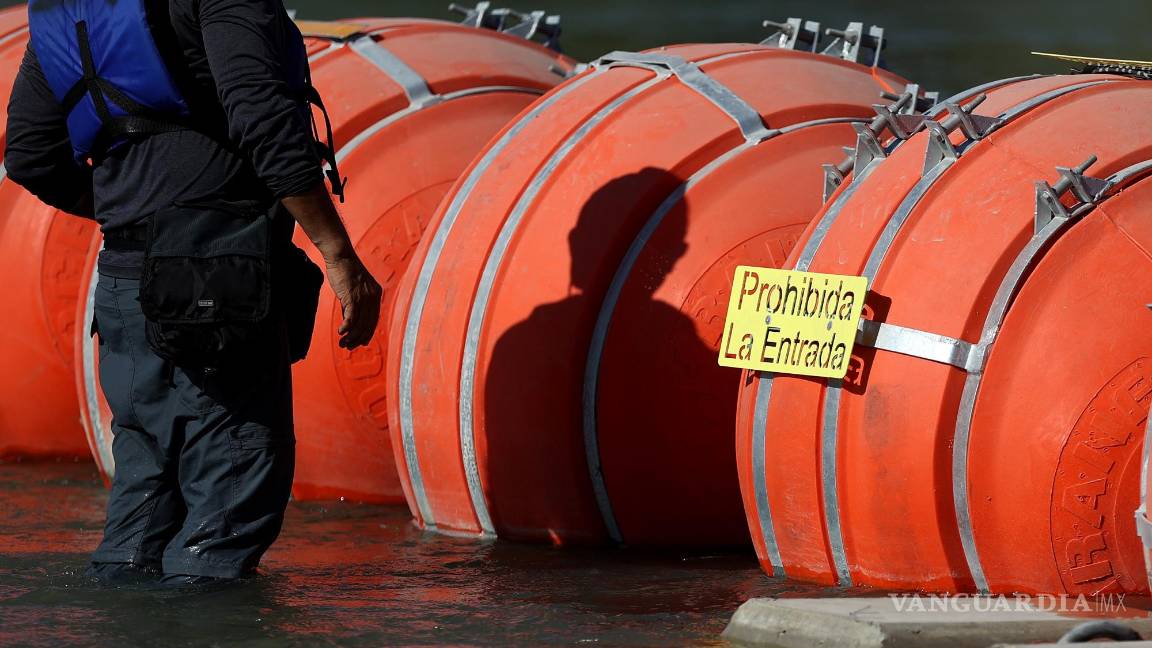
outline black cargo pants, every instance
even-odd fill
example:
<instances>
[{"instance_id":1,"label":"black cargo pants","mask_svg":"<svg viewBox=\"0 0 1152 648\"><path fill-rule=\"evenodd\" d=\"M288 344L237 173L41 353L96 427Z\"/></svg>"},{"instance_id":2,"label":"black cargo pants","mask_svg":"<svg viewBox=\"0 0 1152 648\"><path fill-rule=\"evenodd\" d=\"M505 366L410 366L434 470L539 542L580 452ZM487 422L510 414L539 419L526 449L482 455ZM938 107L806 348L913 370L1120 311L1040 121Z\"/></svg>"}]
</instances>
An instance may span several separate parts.
<instances>
[{"instance_id":1,"label":"black cargo pants","mask_svg":"<svg viewBox=\"0 0 1152 648\"><path fill-rule=\"evenodd\" d=\"M162 571L166 574L236 579L253 571L280 531L295 469L290 366L286 336L252 359L210 372L172 367L152 352L145 339L145 320L138 301L139 280L100 276L96 290L94 327L99 335L99 379L113 415L115 469L103 541L92 557L95 567L133 566Z\"/></svg>"}]
</instances>

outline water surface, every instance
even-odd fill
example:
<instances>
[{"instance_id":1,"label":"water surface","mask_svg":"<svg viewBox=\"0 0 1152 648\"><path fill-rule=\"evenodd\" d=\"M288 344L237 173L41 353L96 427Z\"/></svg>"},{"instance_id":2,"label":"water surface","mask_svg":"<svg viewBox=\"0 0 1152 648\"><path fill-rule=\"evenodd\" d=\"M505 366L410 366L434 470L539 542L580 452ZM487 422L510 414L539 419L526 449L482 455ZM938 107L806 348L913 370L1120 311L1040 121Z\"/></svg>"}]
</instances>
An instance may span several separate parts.
<instances>
[{"instance_id":1,"label":"water surface","mask_svg":"<svg viewBox=\"0 0 1152 648\"><path fill-rule=\"evenodd\" d=\"M106 494L91 464L0 464L0 646L165 646L593 645L598 646L719 645L719 634L738 605L751 596L833 594L765 578L751 553L657 553L628 550L561 549L437 536L416 530L405 509L344 503L291 505L282 538L266 557L261 577L240 586L161 591L97 588L81 576L89 552L98 543Z\"/></svg>"}]
</instances>

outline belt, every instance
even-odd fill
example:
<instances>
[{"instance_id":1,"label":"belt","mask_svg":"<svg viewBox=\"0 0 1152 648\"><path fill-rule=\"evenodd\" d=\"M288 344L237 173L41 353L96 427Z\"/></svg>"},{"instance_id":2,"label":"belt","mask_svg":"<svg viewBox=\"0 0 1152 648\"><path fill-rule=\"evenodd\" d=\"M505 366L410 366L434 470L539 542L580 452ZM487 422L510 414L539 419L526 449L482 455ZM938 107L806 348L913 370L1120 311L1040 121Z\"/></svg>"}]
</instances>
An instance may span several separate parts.
<instances>
[{"instance_id":1,"label":"belt","mask_svg":"<svg viewBox=\"0 0 1152 648\"><path fill-rule=\"evenodd\" d=\"M103 233L104 243L104 249L112 251L145 251L148 231L147 225L116 228Z\"/></svg>"}]
</instances>

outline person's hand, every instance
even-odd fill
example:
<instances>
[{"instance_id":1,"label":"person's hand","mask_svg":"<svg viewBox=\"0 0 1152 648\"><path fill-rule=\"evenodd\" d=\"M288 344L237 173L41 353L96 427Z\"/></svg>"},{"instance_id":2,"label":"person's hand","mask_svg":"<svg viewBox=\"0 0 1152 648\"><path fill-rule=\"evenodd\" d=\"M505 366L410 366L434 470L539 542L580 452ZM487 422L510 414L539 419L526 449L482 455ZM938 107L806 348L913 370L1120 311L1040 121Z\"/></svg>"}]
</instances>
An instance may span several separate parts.
<instances>
[{"instance_id":1,"label":"person's hand","mask_svg":"<svg viewBox=\"0 0 1152 648\"><path fill-rule=\"evenodd\" d=\"M342 348L351 350L370 342L377 327L380 313L382 289L364 266L354 250L352 242L322 182L317 182L311 189L282 199L283 204L297 221L325 260L329 282L342 306L343 321L338 331Z\"/></svg>"},{"instance_id":2,"label":"person's hand","mask_svg":"<svg viewBox=\"0 0 1152 648\"><path fill-rule=\"evenodd\" d=\"M378 325L381 303L382 289L357 256L351 255L326 262L328 280L342 307L343 321L338 330L340 337L339 346L349 350L365 345L371 340Z\"/></svg>"}]
</instances>

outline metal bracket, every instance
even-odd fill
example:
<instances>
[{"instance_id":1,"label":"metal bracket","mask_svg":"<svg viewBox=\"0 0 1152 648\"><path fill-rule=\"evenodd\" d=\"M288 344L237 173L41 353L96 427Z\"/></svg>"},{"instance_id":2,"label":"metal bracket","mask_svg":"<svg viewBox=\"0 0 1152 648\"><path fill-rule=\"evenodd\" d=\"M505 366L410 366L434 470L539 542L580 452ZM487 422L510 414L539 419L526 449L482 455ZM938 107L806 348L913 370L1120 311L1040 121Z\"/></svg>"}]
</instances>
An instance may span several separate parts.
<instances>
[{"instance_id":1,"label":"metal bracket","mask_svg":"<svg viewBox=\"0 0 1152 648\"><path fill-rule=\"evenodd\" d=\"M869 124L854 122L852 126L857 134L857 139L854 154L853 169L863 169L878 159L883 159L887 157L887 153Z\"/></svg>"},{"instance_id":2,"label":"metal bracket","mask_svg":"<svg viewBox=\"0 0 1152 648\"><path fill-rule=\"evenodd\" d=\"M871 320L861 320L858 329L856 343L862 346L883 350L954 366L961 369L970 370L978 346L966 341L920 330Z\"/></svg>"},{"instance_id":3,"label":"metal bracket","mask_svg":"<svg viewBox=\"0 0 1152 648\"><path fill-rule=\"evenodd\" d=\"M864 26L862 22L851 22L845 29L841 30L829 28L825 30L825 34L836 38L823 50L824 54L837 55L844 60L859 63L860 53L863 46L874 51L874 55L870 67L879 67L884 44L884 31L883 27L873 26L869 27L867 35L864 31Z\"/></svg>"},{"instance_id":4,"label":"metal bracket","mask_svg":"<svg viewBox=\"0 0 1152 648\"><path fill-rule=\"evenodd\" d=\"M943 104L945 111L949 113L951 117L955 119L955 124L948 128L949 131L958 126L968 139L975 141L983 138L994 128L1003 121L993 117L987 117L973 114L974 109L986 99L986 95L979 95L963 107L949 101ZM948 124L949 120L944 123Z\"/></svg>"},{"instance_id":5,"label":"metal bracket","mask_svg":"<svg viewBox=\"0 0 1152 648\"><path fill-rule=\"evenodd\" d=\"M987 94L979 94L966 104L962 106L947 101L943 105L949 116L941 122L927 120L924 125L930 132L923 170L924 175L944 161L954 162L960 155L959 150L950 141L951 132L959 127L969 140L980 140L1002 123L1002 120L973 114L975 109L987 99Z\"/></svg>"},{"instance_id":6,"label":"metal bracket","mask_svg":"<svg viewBox=\"0 0 1152 648\"><path fill-rule=\"evenodd\" d=\"M905 114L902 110L894 113L889 106L874 104L872 108L883 122L885 127L897 138L901 140L907 140L922 128L927 119L924 115ZM907 101L905 105L912 105L913 101Z\"/></svg>"},{"instance_id":7,"label":"metal bracket","mask_svg":"<svg viewBox=\"0 0 1152 648\"><path fill-rule=\"evenodd\" d=\"M559 39L562 32L560 15L548 15L545 11L537 10L526 15L513 12L520 20L519 24L503 30L504 33L521 37L525 39L539 42L546 47L555 51L560 51Z\"/></svg>"},{"instance_id":8,"label":"metal bracket","mask_svg":"<svg viewBox=\"0 0 1152 648\"><path fill-rule=\"evenodd\" d=\"M939 102L939 92L933 91L926 91L922 92L919 84L910 83L905 86L904 94L910 94L916 98L914 103L912 102L906 104L897 112L900 114L907 114L912 115L921 113L925 113L935 107ZM897 101L902 95L889 92L883 92L882 97L889 101Z\"/></svg>"},{"instance_id":9,"label":"metal bracket","mask_svg":"<svg viewBox=\"0 0 1152 648\"><path fill-rule=\"evenodd\" d=\"M789 18L783 23L765 20L762 26L777 29L774 33L762 41L762 45L772 45L779 48L796 50L801 45L803 50L815 53L818 49L822 36L820 23L799 18Z\"/></svg>"},{"instance_id":10,"label":"metal bracket","mask_svg":"<svg viewBox=\"0 0 1152 648\"><path fill-rule=\"evenodd\" d=\"M1038 181L1035 186L1036 192L1036 199L1034 217L1034 230L1037 234L1056 219L1067 220L1072 216L1072 212L1061 202L1061 197L1070 190L1080 204L1076 207L1097 202L1112 185L1106 180L1084 175L1086 171L1099 160L1096 155L1092 155L1084 162L1075 168L1057 167L1060 178L1053 186L1046 181Z\"/></svg>"},{"instance_id":11,"label":"metal bracket","mask_svg":"<svg viewBox=\"0 0 1152 648\"><path fill-rule=\"evenodd\" d=\"M491 2L484 1L471 8L453 3L449 7L450 11L464 16L461 24L479 28L489 29L537 42L555 51L561 51L559 40L561 33L561 17L557 15L549 15L544 11L540 10L524 13L508 8L493 8Z\"/></svg>"},{"instance_id":12,"label":"metal bracket","mask_svg":"<svg viewBox=\"0 0 1152 648\"><path fill-rule=\"evenodd\" d=\"M931 120L925 123L929 134L925 158L922 172L925 176L935 167L945 161L954 162L959 156L959 152L951 142L949 131L939 123Z\"/></svg>"},{"instance_id":13,"label":"metal bracket","mask_svg":"<svg viewBox=\"0 0 1152 648\"><path fill-rule=\"evenodd\" d=\"M461 24L478 28L484 28L499 31L503 29L506 15L494 13L489 1L478 2L475 7L464 6L453 3L449 5L449 11L465 16Z\"/></svg>"}]
</instances>

